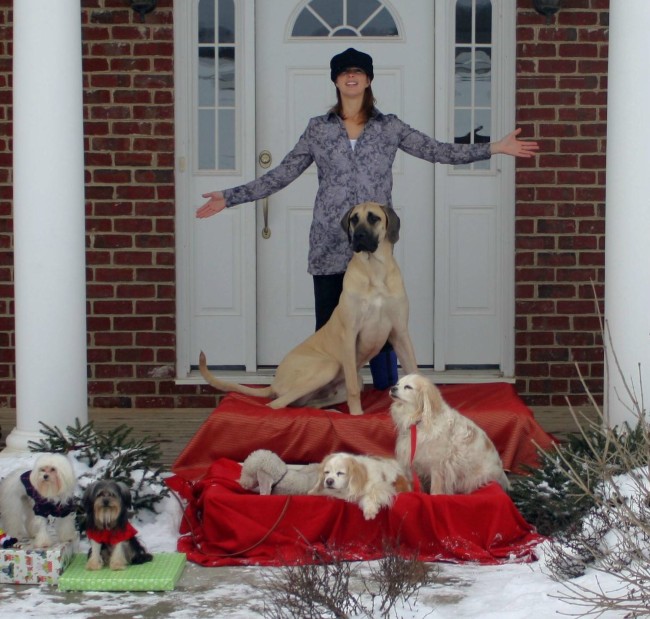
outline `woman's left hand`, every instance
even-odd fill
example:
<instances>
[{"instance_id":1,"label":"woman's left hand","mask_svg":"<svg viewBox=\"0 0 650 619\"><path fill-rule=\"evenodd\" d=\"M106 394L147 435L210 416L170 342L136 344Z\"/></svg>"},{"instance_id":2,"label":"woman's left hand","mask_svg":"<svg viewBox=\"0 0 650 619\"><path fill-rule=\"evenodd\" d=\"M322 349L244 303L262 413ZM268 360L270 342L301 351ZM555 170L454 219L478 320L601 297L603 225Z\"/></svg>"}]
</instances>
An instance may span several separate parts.
<instances>
[{"instance_id":1,"label":"woman's left hand","mask_svg":"<svg viewBox=\"0 0 650 619\"><path fill-rule=\"evenodd\" d=\"M539 149L538 143L535 141L519 140L517 137L523 129L519 128L508 134L498 141L494 142L490 145L490 152L493 154L505 154L517 157L528 158L534 156Z\"/></svg>"}]
</instances>

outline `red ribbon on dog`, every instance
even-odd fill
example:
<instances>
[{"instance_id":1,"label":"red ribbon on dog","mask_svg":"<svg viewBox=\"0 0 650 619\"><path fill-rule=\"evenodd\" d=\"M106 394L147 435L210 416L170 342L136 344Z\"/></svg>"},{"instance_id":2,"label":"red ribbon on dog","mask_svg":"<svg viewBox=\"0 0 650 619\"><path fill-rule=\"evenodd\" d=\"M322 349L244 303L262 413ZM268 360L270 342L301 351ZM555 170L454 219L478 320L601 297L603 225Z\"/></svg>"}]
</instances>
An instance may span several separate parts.
<instances>
[{"instance_id":1,"label":"red ribbon on dog","mask_svg":"<svg viewBox=\"0 0 650 619\"><path fill-rule=\"evenodd\" d=\"M117 530L105 529L101 530L95 529L87 529L86 532L88 538L93 541L104 544L114 545L131 539L137 535L137 530L129 523L122 529Z\"/></svg>"},{"instance_id":2,"label":"red ribbon on dog","mask_svg":"<svg viewBox=\"0 0 650 619\"><path fill-rule=\"evenodd\" d=\"M413 463L415 455L416 450L417 436L417 428L415 423L409 427L410 429L411 453L410 458L411 468L413 480L413 490L416 492L421 492L421 487L419 479L413 467Z\"/></svg>"}]
</instances>

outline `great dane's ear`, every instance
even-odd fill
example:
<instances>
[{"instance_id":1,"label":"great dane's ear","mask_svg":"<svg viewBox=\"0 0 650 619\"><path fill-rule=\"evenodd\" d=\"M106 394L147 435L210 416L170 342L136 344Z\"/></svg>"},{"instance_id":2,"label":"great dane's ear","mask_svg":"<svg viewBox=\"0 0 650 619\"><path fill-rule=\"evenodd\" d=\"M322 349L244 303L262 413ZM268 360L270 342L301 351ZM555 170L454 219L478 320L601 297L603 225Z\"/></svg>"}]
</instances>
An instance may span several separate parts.
<instances>
[{"instance_id":1,"label":"great dane's ear","mask_svg":"<svg viewBox=\"0 0 650 619\"><path fill-rule=\"evenodd\" d=\"M387 237L388 241L394 244L399 240L400 220L399 216L396 213L393 208L385 206L382 207L386 214L387 220L386 239Z\"/></svg>"},{"instance_id":2,"label":"great dane's ear","mask_svg":"<svg viewBox=\"0 0 650 619\"><path fill-rule=\"evenodd\" d=\"M352 243L352 239L350 231L350 218L351 214L355 207L352 207L346 212L341 221L341 226L348 238L348 242Z\"/></svg>"}]
</instances>

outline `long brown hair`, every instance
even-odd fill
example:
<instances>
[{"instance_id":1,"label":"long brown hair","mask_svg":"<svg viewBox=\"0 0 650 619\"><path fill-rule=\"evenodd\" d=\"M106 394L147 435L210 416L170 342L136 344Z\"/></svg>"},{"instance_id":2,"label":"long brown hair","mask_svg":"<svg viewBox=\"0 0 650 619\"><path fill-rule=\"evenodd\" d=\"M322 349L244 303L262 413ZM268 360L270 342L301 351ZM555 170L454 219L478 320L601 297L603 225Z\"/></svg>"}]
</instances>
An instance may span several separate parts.
<instances>
[{"instance_id":1,"label":"long brown hair","mask_svg":"<svg viewBox=\"0 0 650 619\"><path fill-rule=\"evenodd\" d=\"M363 118L363 122L367 122L370 117L375 110L376 99L375 98L370 85L368 85L364 92L360 114ZM329 111L344 119L342 101L340 92L337 87L336 91L337 103Z\"/></svg>"}]
</instances>

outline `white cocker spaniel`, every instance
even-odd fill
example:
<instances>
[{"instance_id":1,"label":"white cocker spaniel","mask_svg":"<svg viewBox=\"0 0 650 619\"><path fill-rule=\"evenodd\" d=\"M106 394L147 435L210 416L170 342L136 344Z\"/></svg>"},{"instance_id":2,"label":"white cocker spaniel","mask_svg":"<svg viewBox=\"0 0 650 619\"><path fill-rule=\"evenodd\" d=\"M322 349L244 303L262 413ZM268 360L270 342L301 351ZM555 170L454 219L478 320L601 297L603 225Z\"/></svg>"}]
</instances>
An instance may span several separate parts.
<instances>
[{"instance_id":1,"label":"white cocker spaniel","mask_svg":"<svg viewBox=\"0 0 650 619\"><path fill-rule=\"evenodd\" d=\"M509 483L496 448L486 433L471 420L461 414L446 403L435 385L421 375L411 374L401 378L397 384L391 388L390 394L393 401L390 412L398 431L396 446L396 457L406 471L411 467L429 489L430 494L468 494L491 481L496 481L505 489L509 489ZM412 425L416 436L416 450L411 463L411 447Z\"/></svg>"}]
</instances>

